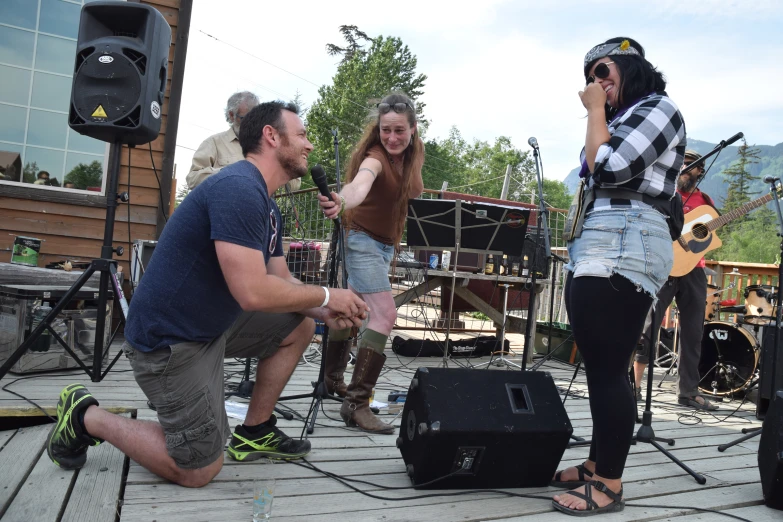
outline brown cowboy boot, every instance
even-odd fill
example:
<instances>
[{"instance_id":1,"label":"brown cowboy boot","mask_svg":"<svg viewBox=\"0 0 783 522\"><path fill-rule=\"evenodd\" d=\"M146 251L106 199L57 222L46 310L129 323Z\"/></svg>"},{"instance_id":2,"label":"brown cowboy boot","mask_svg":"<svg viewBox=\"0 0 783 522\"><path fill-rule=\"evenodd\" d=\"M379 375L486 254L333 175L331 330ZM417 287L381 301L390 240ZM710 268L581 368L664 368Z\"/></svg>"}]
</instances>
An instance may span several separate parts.
<instances>
[{"instance_id":1,"label":"brown cowboy boot","mask_svg":"<svg viewBox=\"0 0 783 522\"><path fill-rule=\"evenodd\" d=\"M340 411L341 416L348 426L357 426L364 431L381 434L393 434L395 427L380 421L371 411L369 405L370 396L387 357L367 348L359 348L351 382L347 389L347 393Z\"/></svg>"},{"instance_id":2,"label":"brown cowboy boot","mask_svg":"<svg viewBox=\"0 0 783 522\"><path fill-rule=\"evenodd\" d=\"M352 340L350 339L335 341L328 341L326 351L324 365L324 379L328 393L342 397L346 396L347 385L344 381L343 376L349 360Z\"/></svg>"}]
</instances>

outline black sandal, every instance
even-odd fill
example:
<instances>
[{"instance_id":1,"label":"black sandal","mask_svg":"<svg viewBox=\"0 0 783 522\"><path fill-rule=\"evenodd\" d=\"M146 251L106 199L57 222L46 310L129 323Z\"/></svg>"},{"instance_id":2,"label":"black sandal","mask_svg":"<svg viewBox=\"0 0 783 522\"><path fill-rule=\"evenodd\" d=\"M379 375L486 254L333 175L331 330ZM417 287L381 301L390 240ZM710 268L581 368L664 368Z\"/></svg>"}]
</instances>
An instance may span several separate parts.
<instances>
[{"instance_id":1,"label":"black sandal","mask_svg":"<svg viewBox=\"0 0 783 522\"><path fill-rule=\"evenodd\" d=\"M585 485L585 495L574 491L569 491L565 493L585 500L587 504L587 508L583 510L569 508L562 505L553 499L552 504L555 509L572 516L586 517L604 513L619 512L623 510L625 505L623 498L622 500L623 488L617 493L612 491L601 481L593 480ZM592 487L606 495L613 501L604 507L600 507L592 498Z\"/></svg>"},{"instance_id":2,"label":"black sandal","mask_svg":"<svg viewBox=\"0 0 783 522\"><path fill-rule=\"evenodd\" d=\"M593 475L583 464L581 464L574 466L578 472L578 480L561 481L562 474L565 470L557 471L554 480L550 482L549 486L552 487L565 488L578 487L589 483Z\"/></svg>"}]
</instances>

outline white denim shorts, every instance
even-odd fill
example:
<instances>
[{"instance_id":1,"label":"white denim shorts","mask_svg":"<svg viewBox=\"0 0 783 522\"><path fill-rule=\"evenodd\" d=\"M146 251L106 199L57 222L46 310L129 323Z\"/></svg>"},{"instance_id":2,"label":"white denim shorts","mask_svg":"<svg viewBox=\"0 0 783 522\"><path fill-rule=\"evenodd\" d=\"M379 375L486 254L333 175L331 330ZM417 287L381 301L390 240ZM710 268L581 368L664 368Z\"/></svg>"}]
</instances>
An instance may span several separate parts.
<instances>
[{"instance_id":1,"label":"white denim shorts","mask_svg":"<svg viewBox=\"0 0 783 522\"><path fill-rule=\"evenodd\" d=\"M581 237L571 240L567 246L570 260L565 269L573 272L573 277L599 277L608 278L615 274L619 274L634 283L640 291L644 291L654 298L667 279L673 265L673 253L672 242L665 216L653 209L625 208L592 211L586 216Z\"/></svg>"}]
</instances>

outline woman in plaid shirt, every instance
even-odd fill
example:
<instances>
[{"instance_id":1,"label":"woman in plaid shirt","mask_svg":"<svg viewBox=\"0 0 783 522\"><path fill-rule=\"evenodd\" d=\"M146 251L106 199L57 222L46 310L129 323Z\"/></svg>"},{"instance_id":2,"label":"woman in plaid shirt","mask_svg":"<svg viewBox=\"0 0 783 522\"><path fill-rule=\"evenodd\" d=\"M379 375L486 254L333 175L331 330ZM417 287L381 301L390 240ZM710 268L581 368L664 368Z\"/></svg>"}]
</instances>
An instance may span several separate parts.
<instances>
[{"instance_id":1,"label":"woman in plaid shirt","mask_svg":"<svg viewBox=\"0 0 783 522\"><path fill-rule=\"evenodd\" d=\"M645 59L643 47L630 38L613 38L591 49L584 59L585 89L578 93L587 112L587 130L580 174L593 197L588 199L581 236L568 243L570 262L566 267L569 272L565 289L565 300L575 340L585 361L593 426L593 435L589 458L584 464L558 472L552 486L576 489L554 497L553 507L573 515L590 515L623 509L621 477L632 439L635 415L635 401L627 376L628 365L643 328L645 317L658 291L666 280L673 264L672 241L666 215L657 209L675 208L676 182L685 149L685 126L678 108L665 93L666 79Z\"/></svg>"}]
</instances>

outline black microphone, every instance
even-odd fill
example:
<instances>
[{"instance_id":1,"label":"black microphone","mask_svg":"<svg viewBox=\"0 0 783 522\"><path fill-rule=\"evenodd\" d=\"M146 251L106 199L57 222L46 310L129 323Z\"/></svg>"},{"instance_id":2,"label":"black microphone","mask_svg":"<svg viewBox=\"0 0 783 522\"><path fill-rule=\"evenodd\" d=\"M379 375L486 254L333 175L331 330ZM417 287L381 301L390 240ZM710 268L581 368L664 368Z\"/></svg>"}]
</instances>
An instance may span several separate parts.
<instances>
[{"instance_id":1,"label":"black microphone","mask_svg":"<svg viewBox=\"0 0 783 522\"><path fill-rule=\"evenodd\" d=\"M780 180L780 178L769 175L763 178L763 182L766 183L773 183Z\"/></svg>"},{"instance_id":2,"label":"black microphone","mask_svg":"<svg viewBox=\"0 0 783 522\"><path fill-rule=\"evenodd\" d=\"M535 137L531 137L530 139L529 137L528 143L533 149L537 149L538 148L538 144L536 139Z\"/></svg>"},{"instance_id":3,"label":"black microphone","mask_svg":"<svg viewBox=\"0 0 783 522\"><path fill-rule=\"evenodd\" d=\"M324 196L332 200L331 194L328 189L328 185L326 176L325 172L323 168L320 164L315 164L311 169L311 176L320 193Z\"/></svg>"},{"instance_id":4,"label":"black microphone","mask_svg":"<svg viewBox=\"0 0 783 522\"><path fill-rule=\"evenodd\" d=\"M721 145L724 147L728 146L732 144L740 139L744 137L744 135L742 132L738 132L738 133L731 137L727 140L721 142Z\"/></svg>"}]
</instances>

